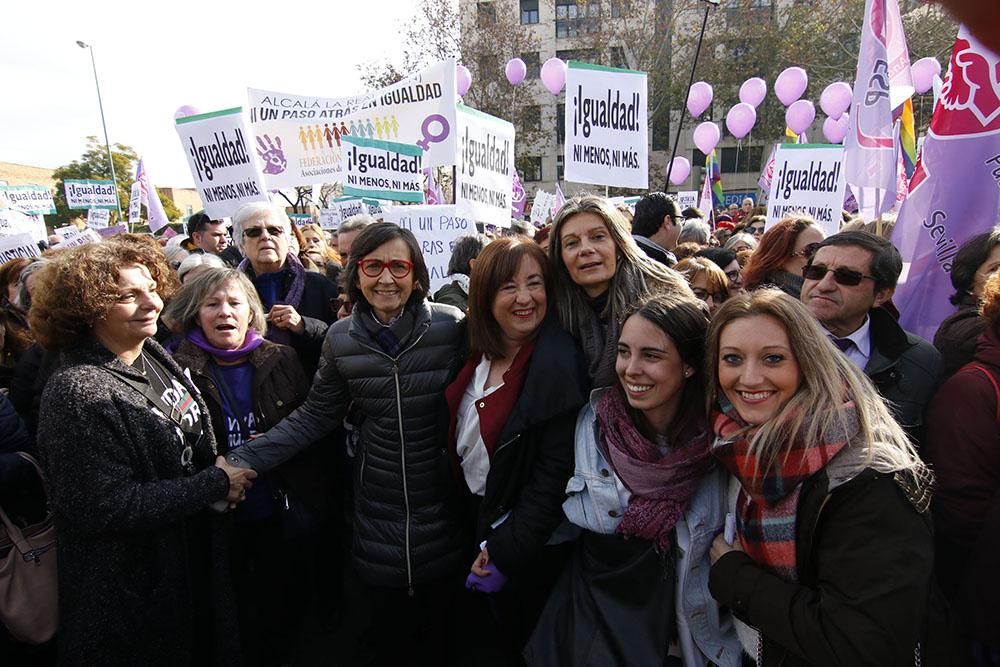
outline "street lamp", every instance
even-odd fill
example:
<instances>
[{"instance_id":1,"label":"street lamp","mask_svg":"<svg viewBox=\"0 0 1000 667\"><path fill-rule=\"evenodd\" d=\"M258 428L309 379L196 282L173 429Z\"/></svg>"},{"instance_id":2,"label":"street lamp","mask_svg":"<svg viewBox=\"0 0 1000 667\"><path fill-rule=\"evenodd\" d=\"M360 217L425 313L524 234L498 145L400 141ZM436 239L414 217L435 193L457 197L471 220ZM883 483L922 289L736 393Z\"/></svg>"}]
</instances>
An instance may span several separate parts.
<instances>
[{"instance_id":1,"label":"street lamp","mask_svg":"<svg viewBox=\"0 0 1000 667\"><path fill-rule=\"evenodd\" d=\"M113 183L115 187L116 196L115 199L120 222L124 219L122 213L117 191L117 180L114 166L112 153L108 137L99 83L94 56L93 47L83 41L77 40L76 43L80 48L89 50L91 56L92 64L97 92L102 124L109 161Z\"/></svg>"}]
</instances>

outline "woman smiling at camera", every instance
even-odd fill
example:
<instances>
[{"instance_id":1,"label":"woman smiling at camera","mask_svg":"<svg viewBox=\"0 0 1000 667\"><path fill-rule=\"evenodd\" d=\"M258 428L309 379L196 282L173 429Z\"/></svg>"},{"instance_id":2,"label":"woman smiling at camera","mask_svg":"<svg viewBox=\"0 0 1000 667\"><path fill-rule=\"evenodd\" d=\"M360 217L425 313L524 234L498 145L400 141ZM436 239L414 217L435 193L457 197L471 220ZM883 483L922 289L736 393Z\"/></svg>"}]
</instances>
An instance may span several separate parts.
<instances>
[{"instance_id":1,"label":"woman smiling at camera","mask_svg":"<svg viewBox=\"0 0 1000 667\"><path fill-rule=\"evenodd\" d=\"M580 531L570 563L552 595L525 654L529 665L740 665L741 652L729 615L721 611L708 594L708 548L724 524L726 476L709 455L710 432L703 408L704 388L702 365L709 313L699 300L661 295L642 302L624 322L616 344L617 385L594 393L576 421L575 471L566 488L565 515Z\"/></svg>"},{"instance_id":2,"label":"woman smiling at camera","mask_svg":"<svg viewBox=\"0 0 1000 667\"><path fill-rule=\"evenodd\" d=\"M659 293L693 296L687 282L677 273L647 258L630 235L626 220L606 199L591 194L568 200L559 211L551 232L549 255L555 266L555 288L553 300L563 326L580 341L586 358L591 386L596 388L615 384L615 346L620 320L626 309L648 295Z\"/></svg>"},{"instance_id":3,"label":"woman smiling at camera","mask_svg":"<svg viewBox=\"0 0 1000 667\"><path fill-rule=\"evenodd\" d=\"M933 548L928 509L932 478L874 388L859 369L829 343L816 321L800 302L774 288L732 297L716 313L709 333L707 367L716 374L709 391L709 402L721 409L712 417L716 440L712 452L736 479L730 497L738 523L738 537L730 546L721 534L712 545L711 593L737 616L744 649L762 665L913 665L922 637L932 580Z\"/></svg>"},{"instance_id":4,"label":"woman smiling at camera","mask_svg":"<svg viewBox=\"0 0 1000 667\"><path fill-rule=\"evenodd\" d=\"M323 347L323 359L305 403L264 435L229 455L230 460L264 473L339 427L349 407L358 412L359 445L355 459L353 561L372 609L372 620L362 639L381 664L440 664L447 641L447 616L463 569L458 498L447 455L448 414L443 392L463 359L462 313L454 307L427 302L428 270L413 233L387 222L367 226L354 241L343 284L354 305L352 315L331 325ZM384 640L386 627L394 633L392 641Z\"/></svg>"},{"instance_id":5,"label":"woman smiling at camera","mask_svg":"<svg viewBox=\"0 0 1000 667\"><path fill-rule=\"evenodd\" d=\"M225 516L208 510L239 502L255 473L230 467L220 458L206 407L195 386L153 338L164 297L172 295L177 283L159 248L138 240L117 239L73 248L55 255L37 275L30 315L31 327L46 350L61 354L61 365L48 381L42 397L37 441L46 467L59 542L59 651L61 664L100 665L157 665L240 664L240 651L226 552L229 536Z\"/></svg>"},{"instance_id":6,"label":"woman smiling at camera","mask_svg":"<svg viewBox=\"0 0 1000 667\"><path fill-rule=\"evenodd\" d=\"M562 519L565 482L572 471L572 439L576 415L585 398L580 388L585 382L577 348L548 307L550 269L543 250L530 239L506 238L495 240L482 251L472 268L468 321L472 355L446 393L452 417L450 447L469 493L476 556L465 587L494 594L492 602L475 596L468 602L488 617L490 605L499 613L499 623L476 635L476 646L482 650L490 640L499 641L508 664L519 664L519 656L550 591L565 562L565 548L545 546Z\"/></svg>"}]
</instances>

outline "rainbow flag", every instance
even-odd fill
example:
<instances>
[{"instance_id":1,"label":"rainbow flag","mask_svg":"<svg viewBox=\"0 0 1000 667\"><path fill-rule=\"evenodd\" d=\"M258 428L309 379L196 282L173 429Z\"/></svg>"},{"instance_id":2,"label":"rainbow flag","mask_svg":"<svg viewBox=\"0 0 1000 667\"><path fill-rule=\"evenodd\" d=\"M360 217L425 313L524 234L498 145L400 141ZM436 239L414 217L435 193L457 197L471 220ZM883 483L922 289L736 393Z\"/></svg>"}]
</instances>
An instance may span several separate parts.
<instances>
[{"instance_id":1,"label":"rainbow flag","mask_svg":"<svg viewBox=\"0 0 1000 667\"><path fill-rule=\"evenodd\" d=\"M900 130L900 142L904 168L907 178L912 178L916 168L917 156L914 116L912 102L912 98L907 98L902 107Z\"/></svg>"},{"instance_id":2,"label":"rainbow flag","mask_svg":"<svg viewBox=\"0 0 1000 667\"><path fill-rule=\"evenodd\" d=\"M724 206L724 195L723 186L721 178L721 165L715 149L706 157L706 172L711 176L711 187L713 198L713 207L719 208Z\"/></svg>"}]
</instances>

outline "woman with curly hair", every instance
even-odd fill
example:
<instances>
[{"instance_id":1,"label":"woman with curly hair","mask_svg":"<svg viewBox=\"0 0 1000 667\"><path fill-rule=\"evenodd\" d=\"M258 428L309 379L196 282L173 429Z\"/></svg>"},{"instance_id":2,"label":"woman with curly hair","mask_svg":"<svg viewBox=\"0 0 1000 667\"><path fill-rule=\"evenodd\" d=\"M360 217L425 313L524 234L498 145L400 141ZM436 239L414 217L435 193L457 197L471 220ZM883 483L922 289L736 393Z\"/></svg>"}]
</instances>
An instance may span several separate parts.
<instances>
[{"instance_id":1,"label":"woman with curly hair","mask_svg":"<svg viewBox=\"0 0 1000 667\"><path fill-rule=\"evenodd\" d=\"M562 325L579 340L586 356L589 377L593 388L610 386L616 382L615 370L616 342L622 317L628 308L644 298L657 293L693 296L684 278L674 271L646 257L631 235L626 220L604 197L585 195L568 200L560 210L552 227L549 243L549 256L555 267L554 303Z\"/></svg>"},{"instance_id":2,"label":"woman with curly hair","mask_svg":"<svg viewBox=\"0 0 1000 667\"><path fill-rule=\"evenodd\" d=\"M774 285L794 298L799 298L803 282L801 272L818 243L824 239L824 233L810 217L788 217L776 223L763 234L755 251L742 271L744 289L749 291L766 284Z\"/></svg>"},{"instance_id":3,"label":"woman with curly hair","mask_svg":"<svg viewBox=\"0 0 1000 667\"><path fill-rule=\"evenodd\" d=\"M222 515L211 511L238 503L256 474L228 466L218 454L206 406L192 382L153 339L164 298L173 294L178 282L158 247L126 238L77 247L55 255L37 275L29 319L38 340L49 352L61 354L60 364L43 392L37 441L48 476L56 528L59 535L59 659L62 664L133 665L238 664L239 645L230 594Z\"/></svg>"}]
</instances>

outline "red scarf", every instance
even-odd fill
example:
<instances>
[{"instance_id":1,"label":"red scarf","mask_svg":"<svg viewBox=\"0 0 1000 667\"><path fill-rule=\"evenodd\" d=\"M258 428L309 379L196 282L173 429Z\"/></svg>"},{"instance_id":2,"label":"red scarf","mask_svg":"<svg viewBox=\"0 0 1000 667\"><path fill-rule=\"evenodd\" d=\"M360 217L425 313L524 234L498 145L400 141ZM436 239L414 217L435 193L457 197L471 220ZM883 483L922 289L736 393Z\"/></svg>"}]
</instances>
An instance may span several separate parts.
<instances>
[{"instance_id":1,"label":"red scarf","mask_svg":"<svg viewBox=\"0 0 1000 667\"><path fill-rule=\"evenodd\" d=\"M642 435L632 419L620 390L616 387L605 392L596 406L596 415L607 450L608 460L618 477L631 493L627 508L617 530L621 534L654 542L661 553L668 552L671 546L670 533L682 515L702 478L711 467L712 461L709 451L709 435L703 422L684 433L665 456L653 442Z\"/></svg>"},{"instance_id":2,"label":"red scarf","mask_svg":"<svg viewBox=\"0 0 1000 667\"><path fill-rule=\"evenodd\" d=\"M807 443L797 441L783 454L779 456L768 471L761 470L756 458L748 454L751 440L756 429L749 429L732 408L713 414L713 429L717 439L712 452L729 472L739 479L742 487L737 501L740 541L743 549L758 563L766 566L787 580L797 581L796 542L796 523L799 495L804 481L821 470L843 449L859 430L857 412L853 401L844 403L838 412L841 418L835 420L819 442Z\"/></svg>"}]
</instances>

